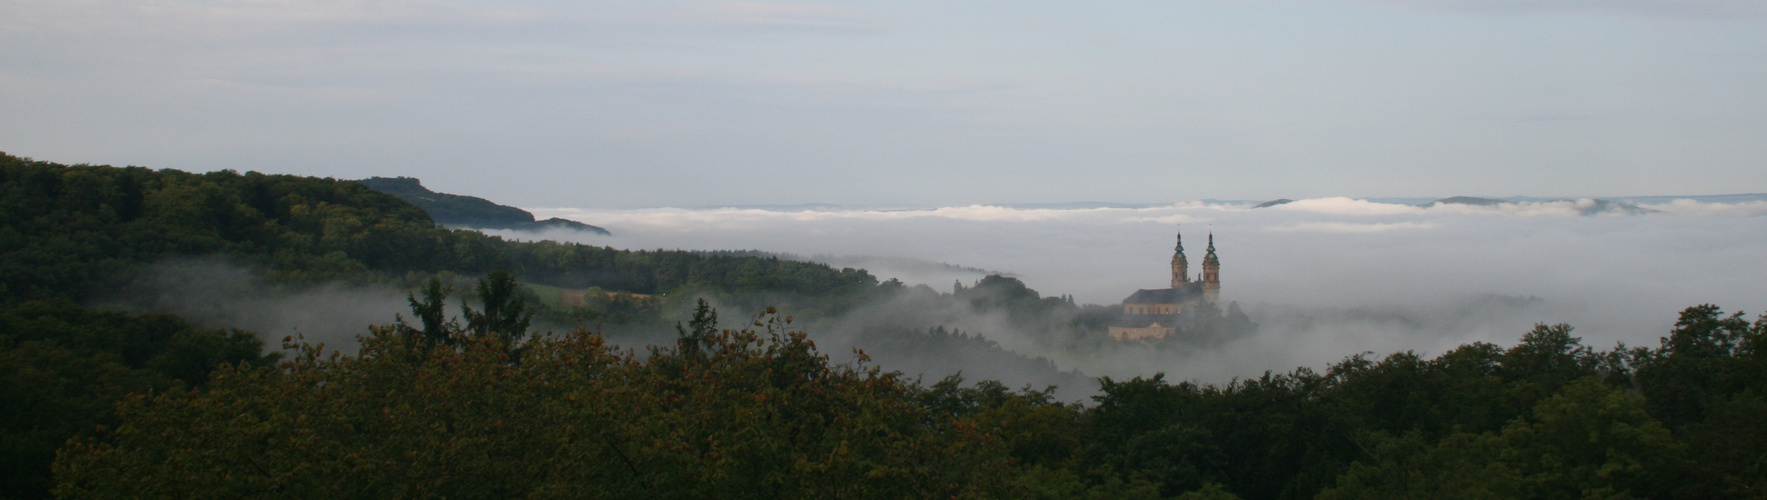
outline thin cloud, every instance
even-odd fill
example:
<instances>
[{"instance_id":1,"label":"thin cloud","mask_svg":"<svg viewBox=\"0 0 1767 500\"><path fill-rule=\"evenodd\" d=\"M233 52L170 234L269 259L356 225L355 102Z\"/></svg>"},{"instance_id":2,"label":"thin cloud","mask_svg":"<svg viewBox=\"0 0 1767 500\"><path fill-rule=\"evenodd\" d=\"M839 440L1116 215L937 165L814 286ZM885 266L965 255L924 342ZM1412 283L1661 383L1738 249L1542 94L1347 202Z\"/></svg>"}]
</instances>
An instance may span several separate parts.
<instances>
[{"instance_id":1,"label":"thin cloud","mask_svg":"<svg viewBox=\"0 0 1767 500\"><path fill-rule=\"evenodd\" d=\"M285 48L306 47L316 49L359 45L372 39L391 43L399 40L448 45L476 45L538 42L576 49L586 46L622 44L685 37L699 31L716 37L770 31L815 32L872 32L883 26L862 10L847 7L793 2L719 2L572 4L565 6L486 4L437 0L315 0L298 2L267 0L195 0L156 2L117 0L14 1L0 6L0 26L12 33L54 38L91 37L101 40L153 40L166 43L208 44L224 40ZM209 47L208 53L223 47Z\"/></svg>"},{"instance_id":2,"label":"thin cloud","mask_svg":"<svg viewBox=\"0 0 1767 500\"><path fill-rule=\"evenodd\" d=\"M1325 222L1307 222L1268 227L1272 231L1291 231L1337 233L1372 233L1399 230L1417 230L1432 229L1439 226L1434 223L1402 222L1382 223Z\"/></svg>"},{"instance_id":3,"label":"thin cloud","mask_svg":"<svg viewBox=\"0 0 1767 500\"><path fill-rule=\"evenodd\" d=\"M1680 215L1709 216L1758 216L1767 215L1767 201L1757 201L1731 204L1702 202L1690 199L1678 199L1668 203L1656 204L1644 204L1640 207Z\"/></svg>"},{"instance_id":4,"label":"thin cloud","mask_svg":"<svg viewBox=\"0 0 1767 500\"><path fill-rule=\"evenodd\" d=\"M1753 18L1767 16L1767 4L1753 0L1367 0L1381 3L1413 7L1509 15L1524 15L1558 13L1591 13L1655 18L1702 19Z\"/></svg>"},{"instance_id":5,"label":"thin cloud","mask_svg":"<svg viewBox=\"0 0 1767 500\"><path fill-rule=\"evenodd\" d=\"M842 6L811 3L789 2L716 2L712 3L692 3L676 8L660 7L653 11L667 14L659 17L675 23L715 27L724 27L853 31L873 31L879 27L858 9Z\"/></svg>"},{"instance_id":6,"label":"thin cloud","mask_svg":"<svg viewBox=\"0 0 1767 500\"><path fill-rule=\"evenodd\" d=\"M1400 204L1382 203L1344 197L1331 197L1327 198L1305 199L1271 207L1268 209L1283 211L1293 211L1335 215L1383 215L1414 214L1422 211L1418 207Z\"/></svg>"},{"instance_id":7,"label":"thin cloud","mask_svg":"<svg viewBox=\"0 0 1767 500\"><path fill-rule=\"evenodd\" d=\"M831 208L795 210L775 210L756 208L683 209L679 208L624 209L529 208L531 212L544 217L561 217L579 221L596 220L598 225L617 227L624 224L664 228L687 228L702 224L744 224L768 221L872 220L939 219L979 222L1027 222L1065 220L1096 220L1110 222L1153 222L1173 224L1190 223L1207 220L1194 215L1173 212L1185 209L1179 206L1144 208L1086 208L1080 209L1022 208L994 205L969 205L948 207L905 209L853 209Z\"/></svg>"},{"instance_id":8,"label":"thin cloud","mask_svg":"<svg viewBox=\"0 0 1767 500\"><path fill-rule=\"evenodd\" d=\"M1437 212L1495 215L1518 217L1553 216L1573 217L1586 215L1599 207L1597 200L1585 198L1584 199L1535 202L1515 202L1490 205L1460 204L1437 204L1423 210Z\"/></svg>"},{"instance_id":9,"label":"thin cloud","mask_svg":"<svg viewBox=\"0 0 1767 500\"><path fill-rule=\"evenodd\" d=\"M19 1L1 9L11 21L0 21L5 26L49 33L87 33L111 36L146 36L197 39L238 36L263 37L287 30L310 30L324 26L381 25L494 24L536 22L546 18L537 9L514 6L498 6L431 0L368 1L362 0L317 0L296 2L259 0L145 2L113 0Z\"/></svg>"}]
</instances>

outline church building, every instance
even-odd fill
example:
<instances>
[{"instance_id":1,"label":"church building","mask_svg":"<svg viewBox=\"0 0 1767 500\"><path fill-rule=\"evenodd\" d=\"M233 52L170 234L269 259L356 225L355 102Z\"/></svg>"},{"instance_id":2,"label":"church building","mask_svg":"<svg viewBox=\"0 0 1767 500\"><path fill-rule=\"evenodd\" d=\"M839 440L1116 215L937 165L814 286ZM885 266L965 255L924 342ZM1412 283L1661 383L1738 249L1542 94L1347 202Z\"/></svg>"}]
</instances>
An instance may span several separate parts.
<instances>
[{"instance_id":1,"label":"church building","mask_svg":"<svg viewBox=\"0 0 1767 500\"><path fill-rule=\"evenodd\" d=\"M1202 265L1202 273L1195 281L1188 275L1188 264L1182 244L1182 235L1179 234L1171 266L1171 288L1139 289L1124 300L1122 314L1108 327L1109 335L1115 340L1123 341L1149 339L1162 339L1175 333L1180 323L1191 308L1202 302L1213 304L1218 300L1220 286L1218 273L1219 265L1211 234Z\"/></svg>"}]
</instances>

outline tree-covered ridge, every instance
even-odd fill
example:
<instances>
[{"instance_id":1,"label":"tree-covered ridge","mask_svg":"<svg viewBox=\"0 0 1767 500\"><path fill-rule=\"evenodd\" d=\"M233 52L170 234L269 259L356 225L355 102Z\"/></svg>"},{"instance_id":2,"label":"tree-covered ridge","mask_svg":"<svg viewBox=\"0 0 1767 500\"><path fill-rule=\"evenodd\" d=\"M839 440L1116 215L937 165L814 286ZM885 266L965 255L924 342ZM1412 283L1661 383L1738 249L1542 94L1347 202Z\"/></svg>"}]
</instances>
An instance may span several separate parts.
<instances>
[{"instance_id":1,"label":"tree-covered ridge","mask_svg":"<svg viewBox=\"0 0 1767 500\"><path fill-rule=\"evenodd\" d=\"M74 305L123 289L158 263L169 259L218 256L259 268L270 283L291 287L337 282L415 285L433 274L468 279L503 268L524 281L648 294L687 290L731 294L762 294L835 311L878 283L865 271L750 257L704 257L688 251L631 251L574 244L511 242L477 232L439 228L420 208L352 181L229 171L206 173L39 162L0 153L0 327L0 397L7 408L0 422L7 437L0 447L0 498L36 498L47 494L49 459L61 441L109 423L110 407L125 394L170 389L174 380L198 385L219 362L256 363L262 349L250 332L195 329L172 316L100 312Z\"/></svg>"},{"instance_id":2,"label":"tree-covered ridge","mask_svg":"<svg viewBox=\"0 0 1767 500\"><path fill-rule=\"evenodd\" d=\"M1767 483L1767 436L1758 418L1767 407L1767 315L1752 323L1712 306L1689 307L1658 348L1590 349L1562 325L1539 325L1510 348L1474 342L1429 360L1408 351L1378 360L1356 355L1320 373L1305 369L1219 384L1171 383L1159 375L1105 383L1091 407L1059 402L1037 389L1012 390L991 381L964 388L955 377L924 387L870 367L833 363L784 317L766 313L738 329L716 329L716 317L702 305L674 345L641 356L611 348L593 331L540 337L513 351L495 337L456 327L449 342L423 342L413 329L377 328L359 357L327 356L310 346L279 368L224 368L204 391L168 393L125 401L117 430L65 449L56 463L57 494L68 497L318 496L867 498L938 497L993 498L1759 498Z\"/></svg>"},{"instance_id":3,"label":"tree-covered ridge","mask_svg":"<svg viewBox=\"0 0 1767 500\"><path fill-rule=\"evenodd\" d=\"M0 155L0 253L1 301L83 297L91 287L107 285L107 279L126 274L135 265L177 255L231 255L267 265L294 278L317 279L352 277L373 269L404 271L413 252L433 254L435 250L408 243L437 237L433 223L416 207L352 183L299 177L225 171L200 174L135 167L67 166Z\"/></svg>"},{"instance_id":4,"label":"tree-covered ridge","mask_svg":"<svg viewBox=\"0 0 1767 500\"><path fill-rule=\"evenodd\" d=\"M515 207L500 205L482 198L434 192L422 186L419 179L404 177L387 178L383 177L371 177L358 182L374 190L393 195L422 208L438 223L450 226L486 229L538 230L543 229L574 229L606 235L611 233L602 228L562 218L553 218L537 221L531 213Z\"/></svg>"},{"instance_id":5,"label":"tree-covered ridge","mask_svg":"<svg viewBox=\"0 0 1767 500\"><path fill-rule=\"evenodd\" d=\"M0 154L0 291L0 303L34 299L85 298L97 287L114 286L141 265L174 256L222 255L267 268L273 280L286 283L399 280L409 274L447 272L478 276L495 269L507 269L523 281L574 288L600 287L611 291L656 294L692 286L741 294L764 291L801 296L821 296L876 286L877 280L863 271L771 258L702 255L687 251L635 251L557 242L514 242L476 232L439 228L422 209L353 181L226 171L197 174L168 169L54 164Z\"/></svg>"}]
</instances>

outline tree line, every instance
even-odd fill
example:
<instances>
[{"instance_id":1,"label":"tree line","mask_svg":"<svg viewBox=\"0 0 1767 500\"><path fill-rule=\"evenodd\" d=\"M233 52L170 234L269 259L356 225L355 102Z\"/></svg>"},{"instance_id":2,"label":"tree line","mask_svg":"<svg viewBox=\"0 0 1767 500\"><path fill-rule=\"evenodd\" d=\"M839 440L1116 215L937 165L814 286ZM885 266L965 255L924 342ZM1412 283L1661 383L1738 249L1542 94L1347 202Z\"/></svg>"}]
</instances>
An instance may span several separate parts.
<instances>
[{"instance_id":1,"label":"tree line","mask_svg":"<svg viewBox=\"0 0 1767 500\"><path fill-rule=\"evenodd\" d=\"M571 243L509 241L475 231L445 229L434 223L422 209L353 181L230 171L197 174L168 169L55 164L0 154L0 295L0 303L66 298L80 301L97 289L120 286L147 263L174 256L222 256L265 268L272 282L294 285L334 282L396 282L412 274L423 276L444 271L480 277L494 269L505 269L522 281L571 288L598 287L612 291L658 295L693 285L734 293L768 291L806 297L840 297L878 285L877 279L863 271L767 257L708 255L682 250L625 250Z\"/></svg>"},{"instance_id":2,"label":"tree line","mask_svg":"<svg viewBox=\"0 0 1767 500\"><path fill-rule=\"evenodd\" d=\"M1304 368L1216 385L1167 381L1162 375L1110 380L1088 406L1053 400L1048 389L1011 389L990 380L966 385L957 376L925 386L863 363L835 363L776 309L723 330L703 301L674 344L639 353L612 347L593 330L538 336L514 346L493 330L443 326L446 341L426 343L413 327L376 327L358 356L343 356L290 339L297 356L279 365L224 364L202 389L136 394L123 400L117 427L68 444L55 461L55 494L70 498L340 497L871 498L1759 498L1767 485L1767 435L1758 418L1767 407L1767 315L1752 322L1709 305L1688 308L1659 347L1592 350L1563 325L1538 325L1511 348L1475 342L1430 359L1406 351L1378 359L1355 355L1318 373Z\"/></svg>"}]
</instances>

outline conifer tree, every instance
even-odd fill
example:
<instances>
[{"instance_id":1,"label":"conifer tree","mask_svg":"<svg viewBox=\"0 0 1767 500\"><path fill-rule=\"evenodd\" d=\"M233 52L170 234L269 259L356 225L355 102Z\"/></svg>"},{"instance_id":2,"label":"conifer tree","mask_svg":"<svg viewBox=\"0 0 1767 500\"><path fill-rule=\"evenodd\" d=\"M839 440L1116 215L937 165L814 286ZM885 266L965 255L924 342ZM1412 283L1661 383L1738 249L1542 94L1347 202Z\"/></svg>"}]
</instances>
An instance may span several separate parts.
<instances>
[{"instance_id":1,"label":"conifer tree","mask_svg":"<svg viewBox=\"0 0 1767 500\"><path fill-rule=\"evenodd\" d=\"M510 347L523 340L535 311L519 293L519 285L507 270L498 269L490 272L487 277L479 280L475 292L482 306L482 311L474 311L468 304L462 303L463 314L467 321L467 331L476 338L493 338Z\"/></svg>"}]
</instances>

